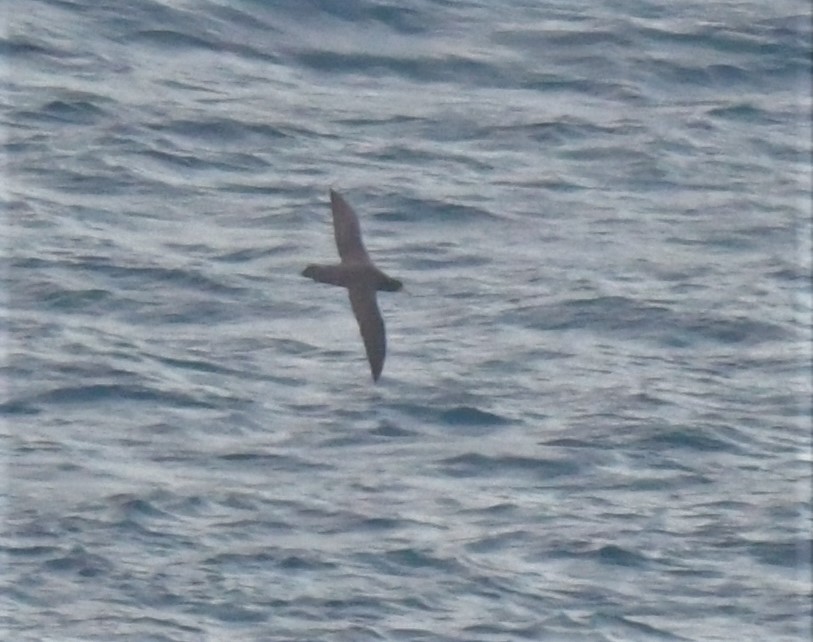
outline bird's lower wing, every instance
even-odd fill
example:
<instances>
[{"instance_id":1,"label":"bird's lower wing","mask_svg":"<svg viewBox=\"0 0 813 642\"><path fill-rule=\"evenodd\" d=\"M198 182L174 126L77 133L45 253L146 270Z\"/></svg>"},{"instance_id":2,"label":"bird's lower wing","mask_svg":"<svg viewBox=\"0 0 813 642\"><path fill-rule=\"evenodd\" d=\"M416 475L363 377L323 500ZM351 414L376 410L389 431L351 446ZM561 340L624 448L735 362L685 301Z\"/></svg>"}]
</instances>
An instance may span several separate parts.
<instances>
[{"instance_id":1,"label":"bird's lower wing","mask_svg":"<svg viewBox=\"0 0 813 642\"><path fill-rule=\"evenodd\" d=\"M378 379L383 368L386 350L385 326L377 304L376 293L374 289L366 287L350 287L349 296L353 312L358 322L374 381Z\"/></svg>"}]
</instances>

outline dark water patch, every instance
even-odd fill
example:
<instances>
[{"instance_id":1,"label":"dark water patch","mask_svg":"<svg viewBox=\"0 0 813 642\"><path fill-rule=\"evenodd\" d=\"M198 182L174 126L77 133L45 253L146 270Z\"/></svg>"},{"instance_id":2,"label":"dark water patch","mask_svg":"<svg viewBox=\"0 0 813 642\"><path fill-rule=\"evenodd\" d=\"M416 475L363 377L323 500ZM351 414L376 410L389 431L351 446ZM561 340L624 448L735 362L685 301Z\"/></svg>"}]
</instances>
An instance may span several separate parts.
<instances>
[{"instance_id":1,"label":"dark water patch","mask_svg":"<svg viewBox=\"0 0 813 642\"><path fill-rule=\"evenodd\" d=\"M811 270L800 264L798 265L787 265L776 269L768 274L770 277L784 282L801 286L808 285L811 281Z\"/></svg>"},{"instance_id":2,"label":"dark water patch","mask_svg":"<svg viewBox=\"0 0 813 642\"><path fill-rule=\"evenodd\" d=\"M540 442L544 445L565 448L590 448L603 447L599 444L594 441L585 441L574 438L559 438Z\"/></svg>"},{"instance_id":3,"label":"dark water patch","mask_svg":"<svg viewBox=\"0 0 813 642\"><path fill-rule=\"evenodd\" d=\"M269 167L269 163L259 155L240 152L226 152L222 150L198 156L161 150L138 151L137 154L158 161L161 165L179 167L186 170L227 172L243 174L247 172L258 172Z\"/></svg>"},{"instance_id":4,"label":"dark water patch","mask_svg":"<svg viewBox=\"0 0 813 642\"><path fill-rule=\"evenodd\" d=\"M233 463L243 466L247 466L276 471L285 470L290 471L317 470L331 470L332 466L319 462L309 461L296 456L271 453L241 452L233 452L216 456L215 459L229 463Z\"/></svg>"},{"instance_id":5,"label":"dark water patch","mask_svg":"<svg viewBox=\"0 0 813 642\"><path fill-rule=\"evenodd\" d=\"M82 256L75 259L56 262L64 267L73 270L80 270L104 275L130 282L139 289L162 283L170 287L184 287L192 290L217 294L227 294L244 292L245 288L224 283L194 268L188 267L177 267L173 268L157 266L129 265L114 263L106 257L100 256Z\"/></svg>"},{"instance_id":6,"label":"dark water patch","mask_svg":"<svg viewBox=\"0 0 813 642\"><path fill-rule=\"evenodd\" d=\"M97 288L92 288L81 290L69 290L63 289L51 292L42 297L42 301L49 307L57 311L66 312L87 312L98 306L109 302L111 298L111 294L109 291Z\"/></svg>"},{"instance_id":7,"label":"dark water patch","mask_svg":"<svg viewBox=\"0 0 813 642\"><path fill-rule=\"evenodd\" d=\"M21 399L10 399L0 404L0 415L35 415L41 413L43 410L32 404L30 399L19 398Z\"/></svg>"},{"instance_id":8,"label":"dark water patch","mask_svg":"<svg viewBox=\"0 0 813 642\"><path fill-rule=\"evenodd\" d=\"M581 145L574 144L559 152L562 157L587 163L611 163L616 166L616 171L623 167L625 173L639 179L642 174L646 177L656 175L661 178L665 175L659 168L660 162L645 150L638 148L632 148L622 143L609 144L605 142L591 142Z\"/></svg>"},{"instance_id":9,"label":"dark water patch","mask_svg":"<svg viewBox=\"0 0 813 642\"><path fill-rule=\"evenodd\" d=\"M672 86L676 85L695 86L702 88L724 89L729 90L751 85L759 81L750 69L739 65L726 63L717 63L705 65L691 65L671 59L654 59L647 61L644 65L651 73L657 76L659 82Z\"/></svg>"},{"instance_id":10,"label":"dark water patch","mask_svg":"<svg viewBox=\"0 0 813 642\"><path fill-rule=\"evenodd\" d=\"M379 146L364 153L365 158L374 163L386 163L393 162L401 164L419 165L424 164L439 164L447 168L449 172L454 173L454 168L467 168L473 170L489 170L493 169L492 165L470 156L455 154L447 149L438 149L434 147L422 147L405 145L399 142L394 142ZM443 134L450 134L446 129ZM439 134L432 137L441 138ZM471 137L475 136L473 131ZM455 137L456 142L459 137Z\"/></svg>"},{"instance_id":11,"label":"dark water patch","mask_svg":"<svg viewBox=\"0 0 813 642\"><path fill-rule=\"evenodd\" d=\"M813 550L813 539L799 539L796 540L751 542L747 547L749 554L762 563L799 570L806 569L809 577Z\"/></svg>"},{"instance_id":12,"label":"dark water patch","mask_svg":"<svg viewBox=\"0 0 813 642\"><path fill-rule=\"evenodd\" d=\"M370 443L366 438L367 433L346 433L335 436L331 436L322 440L319 444L321 448L331 449L348 448L356 448Z\"/></svg>"},{"instance_id":13,"label":"dark water patch","mask_svg":"<svg viewBox=\"0 0 813 642\"><path fill-rule=\"evenodd\" d=\"M10 59L18 56L22 58L37 56L60 57L64 52L42 40L36 39L28 35L24 35L19 33L10 34L8 38L0 38L0 55L6 58Z\"/></svg>"},{"instance_id":14,"label":"dark water patch","mask_svg":"<svg viewBox=\"0 0 813 642\"><path fill-rule=\"evenodd\" d=\"M390 421L384 420L378 426L372 429L368 432L371 436L385 438L389 439L394 438L403 438L416 436L417 432L406 429Z\"/></svg>"},{"instance_id":15,"label":"dark water patch","mask_svg":"<svg viewBox=\"0 0 813 642\"><path fill-rule=\"evenodd\" d=\"M691 239L687 238L682 239L668 238L669 242L690 246L705 246L712 250L719 252L724 251L739 253L746 250L763 251L767 244L772 242L783 247L792 247L797 239L798 230L792 226L780 224L763 224L744 227L723 233L719 232L706 233L700 238ZM752 207L751 203L743 202L735 205L748 209Z\"/></svg>"},{"instance_id":16,"label":"dark water patch","mask_svg":"<svg viewBox=\"0 0 813 642\"><path fill-rule=\"evenodd\" d=\"M166 365L185 370L190 370L196 372L227 375L240 375L245 374L241 371L227 368L216 363L209 361L190 359L185 359L166 357L159 355L152 355L154 359Z\"/></svg>"},{"instance_id":17,"label":"dark water patch","mask_svg":"<svg viewBox=\"0 0 813 642\"><path fill-rule=\"evenodd\" d=\"M667 474L665 470L659 475L636 479L619 484L609 484L605 490L611 490L619 492L633 491L656 492L664 492L668 491L677 492L697 486L711 486L715 481L707 476L696 474ZM647 461L644 465L650 465Z\"/></svg>"},{"instance_id":18,"label":"dark water patch","mask_svg":"<svg viewBox=\"0 0 813 642\"><path fill-rule=\"evenodd\" d=\"M206 617L210 616L222 622L239 624L260 623L268 621L270 615L267 609L259 607L255 608L242 606L239 602L239 595L229 595L228 593L222 597L229 599L220 603L211 604L206 607Z\"/></svg>"},{"instance_id":19,"label":"dark water patch","mask_svg":"<svg viewBox=\"0 0 813 642\"><path fill-rule=\"evenodd\" d=\"M144 150L136 153L156 161L162 165L173 169L178 168L200 170L215 169L219 165L195 155L185 154L178 152L171 152L159 150Z\"/></svg>"},{"instance_id":20,"label":"dark water patch","mask_svg":"<svg viewBox=\"0 0 813 642\"><path fill-rule=\"evenodd\" d=\"M174 514L197 517L212 513L213 502L209 498L196 495L177 497L171 503L167 503L167 507L171 509ZM220 504L229 508L239 510L253 510L255 506L253 502L238 493L229 493L220 502Z\"/></svg>"},{"instance_id":21,"label":"dark water patch","mask_svg":"<svg viewBox=\"0 0 813 642\"><path fill-rule=\"evenodd\" d=\"M463 253L451 255L441 258L412 257L407 259L407 267L418 270L426 270L431 269L436 270L445 269L458 271L462 268L473 267L477 267L491 264L494 260L483 255Z\"/></svg>"},{"instance_id":22,"label":"dark water patch","mask_svg":"<svg viewBox=\"0 0 813 642\"><path fill-rule=\"evenodd\" d=\"M605 545L591 553L597 560L603 564L636 568L647 566L649 561L647 558L633 551L616 545Z\"/></svg>"},{"instance_id":23,"label":"dark water patch","mask_svg":"<svg viewBox=\"0 0 813 642\"><path fill-rule=\"evenodd\" d=\"M43 566L49 570L59 573L75 574L84 577L95 577L108 574L114 566L108 559L100 555L89 553L84 547L76 545L67 552L44 562Z\"/></svg>"},{"instance_id":24,"label":"dark water patch","mask_svg":"<svg viewBox=\"0 0 813 642\"><path fill-rule=\"evenodd\" d=\"M329 3L323 3L321 9L358 25L368 22L374 22L382 24L394 32L404 34L420 34L431 28L432 23L430 17L421 12L416 8L407 6L361 2L362 3L344 3L336 5Z\"/></svg>"},{"instance_id":25,"label":"dark water patch","mask_svg":"<svg viewBox=\"0 0 813 642\"><path fill-rule=\"evenodd\" d=\"M403 114L379 116L372 114L362 118L354 116L346 117L338 117L334 122L354 128L362 129L369 126L398 126L425 122L424 118L407 114Z\"/></svg>"},{"instance_id":26,"label":"dark water patch","mask_svg":"<svg viewBox=\"0 0 813 642\"><path fill-rule=\"evenodd\" d=\"M194 35L188 32L169 29L143 29L129 34L127 41L145 43L155 47L163 48L172 51L178 51L201 49L216 51L220 46L214 39L209 39Z\"/></svg>"},{"instance_id":27,"label":"dark water patch","mask_svg":"<svg viewBox=\"0 0 813 642\"><path fill-rule=\"evenodd\" d=\"M23 558L21 559L48 557L53 560L62 551L56 546L34 545L19 546L8 545L4 546L0 546L0 551L12 558Z\"/></svg>"},{"instance_id":28,"label":"dark water patch","mask_svg":"<svg viewBox=\"0 0 813 642\"><path fill-rule=\"evenodd\" d=\"M416 164L434 162L445 155L435 152L432 150L406 146L397 142L393 142L366 151L365 156L373 162L384 163L394 162L411 163Z\"/></svg>"},{"instance_id":29,"label":"dark water patch","mask_svg":"<svg viewBox=\"0 0 813 642\"><path fill-rule=\"evenodd\" d=\"M429 15L421 11L421 3L414 6L405 6L392 3L361 2L355 3L336 3L323 0L284 0L274 3L275 8L281 10L286 16L298 20L312 20L318 18L349 23L354 25L364 32L381 25L393 32L408 35L421 33L435 27L437 15Z\"/></svg>"},{"instance_id":30,"label":"dark water patch","mask_svg":"<svg viewBox=\"0 0 813 642\"><path fill-rule=\"evenodd\" d=\"M479 84L483 82L489 85L498 84L501 75L493 65L468 57L456 55L404 57L362 52L348 53L334 51L306 50L293 54L294 59L303 67L333 76L344 74L363 74L373 77L393 76L423 82L453 82L457 84L465 84L470 81Z\"/></svg>"},{"instance_id":31,"label":"dark water patch","mask_svg":"<svg viewBox=\"0 0 813 642\"><path fill-rule=\"evenodd\" d=\"M695 316L676 311L670 306L640 302L623 296L600 296L590 298L574 299L548 306L536 306L514 309L507 315L507 321L545 330L568 330L579 329L655 340L668 345L694 345L699 341L710 341L727 344L756 344L767 341L785 340L789 337L787 331L779 325L744 317L727 317L710 313Z\"/></svg>"},{"instance_id":32,"label":"dark water patch","mask_svg":"<svg viewBox=\"0 0 813 642\"><path fill-rule=\"evenodd\" d=\"M255 176L252 180L257 182L247 183L230 182L224 181L219 183L217 187L218 191L245 194L263 195L276 196L289 194L289 190L285 188L281 188L278 183L263 184L265 180L257 180ZM252 225L256 226L261 225L264 221L260 219L252 222ZM278 220L277 216L267 218L268 221Z\"/></svg>"},{"instance_id":33,"label":"dark water patch","mask_svg":"<svg viewBox=\"0 0 813 642\"><path fill-rule=\"evenodd\" d=\"M572 118L563 118L555 121L544 121L496 126L484 130L480 133L487 136L495 135L504 141L508 136L509 140L518 135L524 139L547 144L563 144L586 139L593 140L597 137L622 133L618 127L601 126L584 120Z\"/></svg>"},{"instance_id":34,"label":"dark water patch","mask_svg":"<svg viewBox=\"0 0 813 642\"><path fill-rule=\"evenodd\" d=\"M809 36L799 27L807 21L788 17L785 23L769 20L758 20L748 24L730 25L700 23L692 30L668 29L645 27L639 28L639 34L651 40L656 45L662 48L665 42L674 45L682 45L686 53L696 57L697 50L709 50L725 54L725 58L746 61L765 61L781 66L786 64L795 66L804 61L805 52L809 52Z\"/></svg>"},{"instance_id":35,"label":"dark water patch","mask_svg":"<svg viewBox=\"0 0 813 642\"><path fill-rule=\"evenodd\" d=\"M772 341L783 341L790 338L787 331L779 325L744 317L729 318L723 317L701 317L693 319L688 319L687 328L697 336L720 343L731 344L737 344L741 343L756 344Z\"/></svg>"},{"instance_id":36,"label":"dark water patch","mask_svg":"<svg viewBox=\"0 0 813 642\"><path fill-rule=\"evenodd\" d=\"M392 518L368 518L363 520L360 526L360 530L376 532L391 531L396 531L404 527L408 522L404 520Z\"/></svg>"},{"instance_id":37,"label":"dark water patch","mask_svg":"<svg viewBox=\"0 0 813 642\"><path fill-rule=\"evenodd\" d=\"M562 176L541 176L538 178L528 179L511 177L509 180L495 180L492 184L511 189L513 191L522 188L533 190L548 190L554 192L568 193L584 191L592 189L587 183L579 181L578 177L574 176L566 178ZM536 211L532 211L532 215L536 216Z\"/></svg>"},{"instance_id":38,"label":"dark water patch","mask_svg":"<svg viewBox=\"0 0 813 642\"><path fill-rule=\"evenodd\" d=\"M443 411L440 415L440 420L449 425L487 426L502 425L508 423L508 420L496 414L481 410L477 408L468 406L459 406L457 407Z\"/></svg>"},{"instance_id":39,"label":"dark water patch","mask_svg":"<svg viewBox=\"0 0 813 642\"><path fill-rule=\"evenodd\" d=\"M253 247L235 250L213 257L214 260L225 263L248 263L258 259L276 256L292 254L302 249L291 243L280 243L270 247ZM267 282L267 276L263 275L261 278ZM204 245L204 249L208 252L209 248Z\"/></svg>"},{"instance_id":40,"label":"dark water patch","mask_svg":"<svg viewBox=\"0 0 813 642\"><path fill-rule=\"evenodd\" d=\"M431 22L428 16L411 7L394 5L361 3L357 6L365 8L368 17L388 27L395 32L405 34L417 34L427 32L431 27Z\"/></svg>"},{"instance_id":41,"label":"dark water patch","mask_svg":"<svg viewBox=\"0 0 813 642\"><path fill-rule=\"evenodd\" d=\"M669 406L674 406L675 403L653 394L645 392L641 392L629 396L629 400L637 405L640 405L646 407Z\"/></svg>"},{"instance_id":42,"label":"dark water patch","mask_svg":"<svg viewBox=\"0 0 813 642\"><path fill-rule=\"evenodd\" d=\"M589 626L594 630L603 632L603 638L608 641L623 640L647 640L669 642L692 642L693 638L688 638L672 633L667 630L649 625L630 618L600 612L589 619Z\"/></svg>"},{"instance_id":43,"label":"dark water patch","mask_svg":"<svg viewBox=\"0 0 813 642\"><path fill-rule=\"evenodd\" d=\"M511 316L518 321L525 321L528 326L548 330L583 329L587 328L628 331L639 331L643 327L648 325L662 327L674 319L669 308L658 305L645 305L623 296L599 296L590 298L571 299L552 306L520 308L512 311Z\"/></svg>"},{"instance_id":44,"label":"dark water patch","mask_svg":"<svg viewBox=\"0 0 813 642\"><path fill-rule=\"evenodd\" d=\"M708 510L710 514L719 515L727 511L742 513L752 506L751 504L745 501L727 499L701 503L696 507L699 509L704 509ZM794 512L790 517L794 517L798 515Z\"/></svg>"},{"instance_id":45,"label":"dark water patch","mask_svg":"<svg viewBox=\"0 0 813 642\"><path fill-rule=\"evenodd\" d=\"M504 456L492 457L476 453L469 453L445 459L438 462L448 475L455 477L479 477L501 475L512 475L516 474L525 475L531 474L535 478L546 479L569 475L574 475L580 472L581 468L576 461L561 459L550 459L516 456Z\"/></svg>"},{"instance_id":46,"label":"dark water patch","mask_svg":"<svg viewBox=\"0 0 813 642\"><path fill-rule=\"evenodd\" d=\"M128 494L112 496L110 500L116 507L122 517L131 520L138 520L142 518L167 518L171 515L158 508L152 501L133 496Z\"/></svg>"},{"instance_id":47,"label":"dark water patch","mask_svg":"<svg viewBox=\"0 0 813 642\"><path fill-rule=\"evenodd\" d=\"M557 99L561 93L569 98L575 100L581 95L587 96L592 101L598 97L613 101L622 102L628 105L635 102L639 103L646 102L635 89L626 84L602 79L590 78L579 78L554 74L528 72L522 80L523 88L545 94L553 94ZM595 58L596 65L601 65L604 61L599 58ZM573 93L577 96L567 96Z\"/></svg>"},{"instance_id":48,"label":"dark water patch","mask_svg":"<svg viewBox=\"0 0 813 642\"><path fill-rule=\"evenodd\" d=\"M94 196L118 194L124 189L135 184L132 180L125 179L121 180L108 174L104 175L86 163L78 163L68 166L47 168L43 167L37 168L34 172L48 177L49 188L71 194L85 194Z\"/></svg>"},{"instance_id":49,"label":"dark water patch","mask_svg":"<svg viewBox=\"0 0 813 642\"><path fill-rule=\"evenodd\" d=\"M200 120L180 119L152 125L151 129L158 132L177 135L188 139L219 143L265 139L277 141L291 136L279 127L265 123L248 123L226 118L201 118Z\"/></svg>"},{"instance_id":50,"label":"dark water patch","mask_svg":"<svg viewBox=\"0 0 813 642\"><path fill-rule=\"evenodd\" d=\"M288 555L276 561L278 567L283 570L297 572L295 571L323 570L336 568L336 565L331 563L312 559L304 556L296 555Z\"/></svg>"},{"instance_id":51,"label":"dark water patch","mask_svg":"<svg viewBox=\"0 0 813 642\"><path fill-rule=\"evenodd\" d=\"M534 539L526 530L515 530L508 532L501 532L497 534L478 538L465 544L465 549L473 553L492 553L507 549L512 549L526 546Z\"/></svg>"},{"instance_id":52,"label":"dark water patch","mask_svg":"<svg viewBox=\"0 0 813 642\"><path fill-rule=\"evenodd\" d=\"M125 42L144 45L154 50L161 50L170 55L202 55L208 53L221 57L225 54L232 54L241 58L273 63L279 62L280 58L275 50L266 46L265 40L255 38L246 40L224 38L211 29L198 29L198 34L192 33L188 25L184 25L184 31L167 29L146 29L133 32L126 36ZM266 22L263 26L266 38L273 33L279 34L279 29Z\"/></svg>"},{"instance_id":53,"label":"dark water patch","mask_svg":"<svg viewBox=\"0 0 813 642\"><path fill-rule=\"evenodd\" d=\"M402 548L395 550L391 550L384 553L384 558L389 569L398 573L402 573L404 568L415 570L422 569L432 572L436 571L451 572L455 573L460 571L460 564L455 560L451 558L442 558L432 554L425 550L421 550L414 548Z\"/></svg>"},{"instance_id":54,"label":"dark water patch","mask_svg":"<svg viewBox=\"0 0 813 642\"><path fill-rule=\"evenodd\" d=\"M689 429L658 431L636 442L642 446L659 450L664 447L682 449L694 450L702 452L737 452L741 450L740 446L732 441L719 438L711 434L706 430L699 428L695 429Z\"/></svg>"},{"instance_id":55,"label":"dark water patch","mask_svg":"<svg viewBox=\"0 0 813 642\"><path fill-rule=\"evenodd\" d=\"M201 627L186 623L178 622L176 616L162 617L143 615L124 618L109 617L102 620L101 618L89 620L90 625L98 629L109 626L111 621L116 628L117 635L139 635L145 630L157 631L149 636L149 642L179 642L183 640L197 640L206 639L206 630ZM169 594L162 590L159 595L154 596L153 600L145 600L138 604L146 604L159 609L167 609L178 604L177 596ZM191 634L195 637L183 638L178 636L185 633ZM160 630L168 633L156 633Z\"/></svg>"},{"instance_id":56,"label":"dark water patch","mask_svg":"<svg viewBox=\"0 0 813 642\"><path fill-rule=\"evenodd\" d=\"M760 122L780 122L771 116L769 112L761 109L748 102L738 102L738 103L712 108L707 111L708 116L727 119L740 120L751 123Z\"/></svg>"},{"instance_id":57,"label":"dark water patch","mask_svg":"<svg viewBox=\"0 0 813 642\"><path fill-rule=\"evenodd\" d=\"M517 25L510 30L496 30L492 38L495 42L505 44L517 46L522 49L537 51L541 53L549 52L551 48L571 50L585 49L589 52L597 47L603 48L618 46L626 46L630 44L630 40L618 30L609 30L596 27L595 22L581 28L563 29L534 27L525 25ZM582 26L577 23L570 23L576 26Z\"/></svg>"},{"instance_id":58,"label":"dark water patch","mask_svg":"<svg viewBox=\"0 0 813 642\"><path fill-rule=\"evenodd\" d=\"M24 120L57 122L76 125L86 125L95 124L102 117L106 115L105 111L96 104L101 98L94 96L91 100L71 99L59 99L48 102L35 111L24 111L18 113L18 117Z\"/></svg>"},{"instance_id":59,"label":"dark water patch","mask_svg":"<svg viewBox=\"0 0 813 642\"><path fill-rule=\"evenodd\" d=\"M203 243L188 243L174 240L163 243L163 247L174 250L181 254L192 256L199 258L208 258L212 250L211 246Z\"/></svg>"},{"instance_id":60,"label":"dark water patch","mask_svg":"<svg viewBox=\"0 0 813 642\"><path fill-rule=\"evenodd\" d=\"M88 385L63 386L30 397L26 402L33 404L75 404L132 402L147 403L158 403L172 407L199 408L218 408L219 404L197 398L191 395L179 393L172 393L141 385L107 384L86 384Z\"/></svg>"},{"instance_id":61,"label":"dark water patch","mask_svg":"<svg viewBox=\"0 0 813 642\"><path fill-rule=\"evenodd\" d=\"M474 640L489 640L493 639L500 640L540 640L549 639L550 631L544 626L535 624L522 626L523 625L513 625L507 622L502 623L484 624L476 624L463 627L462 632L466 635L465 639Z\"/></svg>"},{"instance_id":62,"label":"dark water patch","mask_svg":"<svg viewBox=\"0 0 813 642\"><path fill-rule=\"evenodd\" d=\"M465 513L469 512L486 515L501 516L513 514L518 508L517 504L510 502L500 502L482 508L470 509L465 509L460 512Z\"/></svg>"},{"instance_id":63,"label":"dark water patch","mask_svg":"<svg viewBox=\"0 0 813 642\"><path fill-rule=\"evenodd\" d=\"M143 545L154 547L154 550L177 550L183 548L194 548L198 543L193 536L187 536L180 534L183 529L179 524L164 521L159 526L159 522L152 522L141 515L130 516L124 515L108 526L112 531L111 537L128 541L139 542ZM168 523L171 528L161 528Z\"/></svg>"},{"instance_id":64,"label":"dark water patch","mask_svg":"<svg viewBox=\"0 0 813 642\"><path fill-rule=\"evenodd\" d=\"M262 566L273 565L290 572L317 570L326 570L335 568L335 564L314 558L305 552L293 553L289 551L281 551L273 547L272 550L267 550L252 552L226 552L204 559L203 564L213 568L243 571L247 568L256 568Z\"/></svg>"},{"instance_id":65,"label":"dark water patch","mask_svg":"<svg viewBox=\"0 0 813 642\"><path fill-rule=\"evenodd\" d=\"M395 207L379 214L375 217L387 221L410 222L473 224L477 222L497 219L495 215L487 210L472 206L430 199L419 199L400 196Z\"/></svg>"},{"instance_id":66,"label":"dark water patch","mask_svg":"<svg viewBox=\"0 0 813 642\"><path fill-rule=\"evenodd\" d=\"M224 171L247 172L257 172L270 167L270 163L259 155L242 152L233 152L231 153L221 154L217 163L215 163L215 167Z\"/></svg>"},{"instance_id":67,"label":"dark water patch","mask_svg":"<svg viewBox=\"0 0 813 642\"><path fill-rule=\"evenodd\" d=\"M631 44L630 39L619 30L609 30L598 28L592 24L589 29L571 30L545 30L542 41L556 47L579 48L584 48L588 54L597 48L605 49L612 46L624 47Z\"/></svg>"},{"instance_id":68,"label":"dark water patch","mask_svg":"<svg viewBox=\"0 0 813 642\"><path fill-rule=\"evenodd\" d=\"M275 338L268 339L264 342L263 346L272 345L275 350L283 354L292 355L299 355L309 353L313 348L310 344L293 339L286 339ZM303 406L297 406L300 410L304 410L310 407L312 409L314 408L303 404ZM286 378L285 382L289 382Z\"/></svg>"}]
</instances>

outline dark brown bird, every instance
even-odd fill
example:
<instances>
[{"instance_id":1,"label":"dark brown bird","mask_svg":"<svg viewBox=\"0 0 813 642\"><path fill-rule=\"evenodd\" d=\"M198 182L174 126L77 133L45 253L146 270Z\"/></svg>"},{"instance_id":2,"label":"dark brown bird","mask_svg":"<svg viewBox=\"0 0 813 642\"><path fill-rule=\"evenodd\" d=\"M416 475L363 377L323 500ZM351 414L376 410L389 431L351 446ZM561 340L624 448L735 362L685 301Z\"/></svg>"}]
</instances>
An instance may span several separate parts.
<instances>
[{"instance_id":1,"label":"dark brown bird","mask_svg":"<svg viewBox=\"0 0 813 642\"><path fill-rule=\"evenodd\" d=\"M399 291L402 287L402 282L386 275L373 264L367 253L362 241L359 221L354 211L341 195L331 189L330 194L336 245L342 262L333 265L311 264L301 274L319 282L347 288L352 309L359 325L374 382L378 380L382 371L386 352L385 326L377 304L376 291Z\"/></svg>"}]
</instances>

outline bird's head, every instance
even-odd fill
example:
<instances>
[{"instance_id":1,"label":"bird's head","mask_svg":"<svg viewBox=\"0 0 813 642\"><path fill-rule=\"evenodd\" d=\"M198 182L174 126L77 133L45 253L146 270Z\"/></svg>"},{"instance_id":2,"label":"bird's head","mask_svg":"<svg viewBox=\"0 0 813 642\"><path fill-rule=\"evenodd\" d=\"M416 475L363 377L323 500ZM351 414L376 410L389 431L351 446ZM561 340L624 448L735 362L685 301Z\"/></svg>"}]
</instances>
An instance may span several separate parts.
<instances>
[{"instance_id":1,"label":"bird's head","mask_svg":"<svg viewBox=\"0 0 813 642\"><path fill-rule=\"evenodd\" d=\"M401 290L404 284L399 280L390 277L386 277L379 285L378 289L385 291L394 292Z\"/></svg>"}]
</instances>

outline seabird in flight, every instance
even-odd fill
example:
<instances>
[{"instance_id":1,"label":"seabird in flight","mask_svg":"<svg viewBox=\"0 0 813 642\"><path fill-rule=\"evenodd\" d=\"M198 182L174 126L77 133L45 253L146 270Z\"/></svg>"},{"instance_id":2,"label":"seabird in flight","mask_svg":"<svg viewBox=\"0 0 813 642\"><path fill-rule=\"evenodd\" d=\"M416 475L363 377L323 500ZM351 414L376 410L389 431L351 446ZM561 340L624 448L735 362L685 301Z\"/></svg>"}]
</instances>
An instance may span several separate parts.
<instances>
[{"instance_id":1,"label":"seabird in flight","mask_svg":"<svg viewBox=\"0 0 813 642\"><path fill-rule=\"evenodd\" d=\"M341 195L330 189L335 239L341 261L338 265L310 264L301 274L319 282L347 288L352 309L359 325L374 382L378 380L382 371L386 350L385 326L377 304L376 291L381 290L394 292L402 288L402 282L386 275L373 264L364 247L357 215Z\"/></svg>"}]
</instances>

